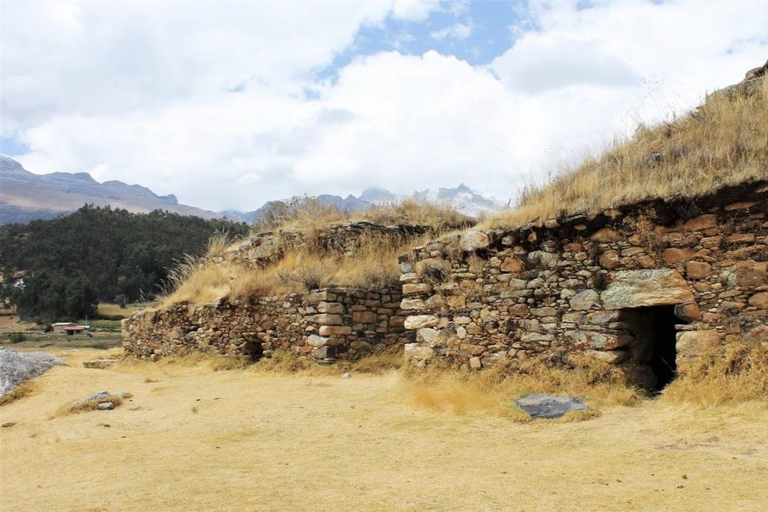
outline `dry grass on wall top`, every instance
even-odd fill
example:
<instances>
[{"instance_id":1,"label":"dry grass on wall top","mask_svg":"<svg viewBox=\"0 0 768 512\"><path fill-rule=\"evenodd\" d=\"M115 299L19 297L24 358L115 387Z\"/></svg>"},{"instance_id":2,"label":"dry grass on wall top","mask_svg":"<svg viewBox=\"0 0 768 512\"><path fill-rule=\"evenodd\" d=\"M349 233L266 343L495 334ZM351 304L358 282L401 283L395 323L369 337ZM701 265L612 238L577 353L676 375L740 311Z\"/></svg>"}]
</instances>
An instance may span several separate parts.
<instances>
[{"instance_id":1,"label":"dry grass on wall top","mask_svg":"<svg viewBox=\"0 0 768 512\"><path fill-rule=\"evenodd\" d=\"M171 286L161 307L166 307L183 302L202 303L213 301L223 297L240 298L244 297L276 295L294 292L304 292L312 289L333 286L382 287L399 281L398 256L408 251L411 246L423 243L421 239L412 240L406 243L399 243L385 237L374 235L362 238L360 248L351 256L329 253L314 247L302 247L288 253L275 265L260 269L250 269L238 264L201 266L199 259L188 257L183 260L171 271L169 282Z\"/></svg>"},{"instance_id":2,"label":"dry grass on wall top","mask_svg":"<svg viewBox=\"0 0 768 512\"><path fill-rule=\"evenodd\" d=\"M587 160L575 170L564 173L545 186L532 186L524 194L517 209L489 218L482 224L486 227L507 227L554 218L562 214L585 212L594 213L606 208L649 198L695 197L725 185L735 184L752 179L768 178L768 78L750 83L745 89L720 92L711 95L699 109L681 118L653 127L639 126L631 140L618 142L599 158Z\"/></svg>"},{"instance_id":3,"label":"dry grass on wall top","mask_svg":"<svg viewBox=\"0 0 768 512\"><path fill-rule=\"evenodd\" d=\"M368 210L360 212L346 212L333 205L325 204L310 196L302 196L283 201L272 201L253 226L254 232L288 229L323 230L333 223L365 221L381 225L407 224L412 225L427 225L439 230L463 228L474 224L473 220L447 205L419 201L410 199L374 206Z\"/></svg>"}]
</instances>

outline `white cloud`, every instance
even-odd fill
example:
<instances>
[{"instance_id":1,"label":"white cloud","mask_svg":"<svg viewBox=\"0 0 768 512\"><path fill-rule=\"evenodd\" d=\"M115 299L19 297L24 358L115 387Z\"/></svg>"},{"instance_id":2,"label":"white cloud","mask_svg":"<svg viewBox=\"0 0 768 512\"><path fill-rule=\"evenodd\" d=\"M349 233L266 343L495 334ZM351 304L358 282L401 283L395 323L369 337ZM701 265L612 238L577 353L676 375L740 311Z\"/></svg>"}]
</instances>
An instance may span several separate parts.
<instances>
[{"instance_id":1,"label":"white cloud","mask_svg":"<svg viewBox=\"0 0 768 512\"><path fill-rule=\"evenodd\" d=\"M457 23L440 30L431 32L430 35L433 39L441 40L447 38L453 38L462 40L467 38L473 33L473 28L471 23Z\"/></svg>"},{"instance_id":2,"label":"white cloud","mask_svg":"<svg viewBox=\"0 0 768 512\"><path fill-rule=\"evenodd\" d=\"M216 209L257 207L267 200L302 193L359 193L365 186L385 186L396 191L465 183L483 190L511 196L523 180L540 175L610 141L616 131L627 132L636 120L653 120L696 104L706 91L738 81L748 68L764 63L767 53L768 4L760 0L734 1L725 10L719 1L681 0L657 5L644 0L594 1L592 8L578 10L574 2L531 2L527 19L513 47L486 67L474 67L461 60L434 52L412 57L393 52L358 57L339 72L338 82L316 81L313 72L350 44L360 25L379 23L389 15L421 20L440 3L381 0L307 3L302 10L283 2L188 3L180 0L103 2L52 0L5 4L2 22L2 74L3 130L19 130L33 151L18 160L35 172L92 171L98 179L115 179L144 184L159 193L176 193L182 202Z\"/></svg>"}]
</instances>

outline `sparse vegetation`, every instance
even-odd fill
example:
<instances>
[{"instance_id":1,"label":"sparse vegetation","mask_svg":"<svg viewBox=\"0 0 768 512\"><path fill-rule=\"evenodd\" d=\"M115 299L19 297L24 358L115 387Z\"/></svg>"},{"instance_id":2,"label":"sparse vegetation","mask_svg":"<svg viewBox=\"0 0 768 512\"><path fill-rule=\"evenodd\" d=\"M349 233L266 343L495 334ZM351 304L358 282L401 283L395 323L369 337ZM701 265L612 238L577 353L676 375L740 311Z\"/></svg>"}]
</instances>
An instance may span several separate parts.
<instances>
[{"instance_id":1,"label":"sparse vegetation","mask_svg":"<svg viewBox=\"0 0 768 512\"><path fill-rule=\"evenodd\" d=\"M515 421L529 421L530 417L514 404L514 399L530 393L551 393L587 397L592 413L569 417L570 421L592 417L600 407L611 405L636 405L646 396L643 391L625 384L618 369L606 363L586 358L573 357L573 368L552 368L537 360L514 361L502 360L493 367L477 373L451 369L440 364L434 364L426 368L416 368L406 372L405 388L417 405L430 409L452 412L459 415L481 413L510 418Z\"/></svg>"},{"instance_id":2,"label":"sparse vegetation","mask_svg":"<svg viewBox=\"0 0 768 512\"><path fill-rule=\"evenodd\" d=\"M631 139L618 141L598 158L590 158L576 169L557 176L552 182L528 187L522 196L516 209L491 217L484 222L485 226L514 226L580 212L593 213L606 208L649 198L695 197L723 186L753 179L766 179L768 165L768 79L753 82L745 91L720 92L709 96L702 106L692 113L654 127L640 125Z\"/></svg>"},{"instance_id":3,"label":"sparse vegetation","mask_svg":"<svg viewBox=\"0 0 768 512\"><path fill-rule=\"evenodd\" d=\"M264 268L251 269L239 264L203 265L203 259L188 255L177 261L175 266L169 270L165 288L166 299L162 303L163 308L180 302L205 303L224 297L242 297L300 292L322 287L338 286L380 287L399 281L398 256L406 252L413 246L426 242L433 234L419 238L398 240L379 235L362 235L358 247L352 255L329 251L310 242L287 252L278 263ZM440 206L403 203L398 206L375 208L365 218L376 223L409 222L413 224L432 221L436 233L455 228L468 220L454 211ZM319 229L327 229L330 219L339 219L331 215L323 218L310 216L315 203L306 198L309 205L308 210L298 209L286 222L293 223L306 218L311 227L306 227L310 241ZM210 247L215 247L216 254L222 252L225 244L219 239L209 245L209 256L213 254Z\"/></svg>"},{"instance_id":4,"label":"sparse vegetation","mask_svg":"<svg viewBox=\"0 0 768 512\"><path fill-rule=\"evenodd\" d=\"M670 384L663 392L663 400L675 404L694 404L705 406L740 403L768 399L768 345L763 344L752 347L735 344L726 348L725 352L713 352L691 364L681 376Z\"/></svg>"}]
</instances>

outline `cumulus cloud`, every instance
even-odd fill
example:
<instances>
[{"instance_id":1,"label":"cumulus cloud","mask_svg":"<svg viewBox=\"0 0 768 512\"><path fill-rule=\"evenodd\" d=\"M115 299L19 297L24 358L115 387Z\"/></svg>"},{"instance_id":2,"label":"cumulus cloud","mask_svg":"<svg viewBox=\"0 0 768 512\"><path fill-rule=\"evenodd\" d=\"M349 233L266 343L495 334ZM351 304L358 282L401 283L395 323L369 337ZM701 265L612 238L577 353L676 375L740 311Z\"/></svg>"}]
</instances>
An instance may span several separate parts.
<instances>
[{"instance_id":1,"label":"cumulus cloud","mask_svg":"<svg viewBox=\"0 0 768 512\"><path fill-rule=\"evenodd\" d=\"M432 11L459 7L429 0L354 0L296 3L228 1L192 4L179 0L91 2L83 0L28 0L5 3L2 21L2 135L18 135L32 150L18 159L33 172L90 171L98 179L115 179L144 184L159 193L176 193L183 202L214 209L258 207L267 200L303 193L358 193L367 186L382 186L401 191L466 183L487 192L510 197L525 180L536 179L605 145L616 132L627 133L636 121L653 121L695 105L707 91L738 81L746 70L762 63L768 55L768 4L760 0L736 0L724 8L720 1L692 0L658 3L642 0L594 1L585 9L580 1L529 1L523 18L509 29L516 35L514 45L487 66L476 66L436 51L414 56L390 51L357 56L330 82L316 74L352 43L361 26L379 24L388 17L424 21Z\"/></svg>"}]
</instances>

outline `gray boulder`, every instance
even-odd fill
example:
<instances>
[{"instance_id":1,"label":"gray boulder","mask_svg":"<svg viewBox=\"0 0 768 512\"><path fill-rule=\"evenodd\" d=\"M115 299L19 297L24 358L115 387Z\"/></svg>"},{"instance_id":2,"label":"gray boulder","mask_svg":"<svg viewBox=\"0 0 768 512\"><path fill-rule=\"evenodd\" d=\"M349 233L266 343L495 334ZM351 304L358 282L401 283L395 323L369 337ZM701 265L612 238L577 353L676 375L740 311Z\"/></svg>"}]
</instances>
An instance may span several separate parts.
<instances>
[{"instance_id":1,"label":"gray boulder","mask_svg":"<svg viewBox=\"0 0 768 512\"><path fill-rule=\"evenodd\" d=\"M522 397L514 402L533 418L559 418L571 411L588 410L583 398L554 395L537 394L533 394Z\"/></svg>"},{"instance_id":2,"label":"gray boulder","mask_svg":"<svg viewBox=\"0 0 768 512\"><path fill-rule=\"evenodd\" d=\"M0 349L0 396L9 393L25 381L41 375L54 366L59 365L67 365L64 361L45 353L29 353L6 349Z\"/></svg>"}]
</instances>

